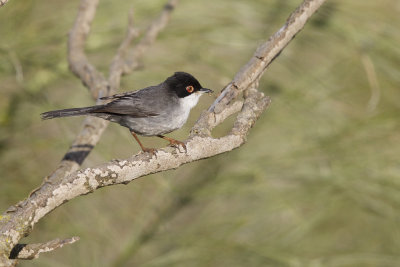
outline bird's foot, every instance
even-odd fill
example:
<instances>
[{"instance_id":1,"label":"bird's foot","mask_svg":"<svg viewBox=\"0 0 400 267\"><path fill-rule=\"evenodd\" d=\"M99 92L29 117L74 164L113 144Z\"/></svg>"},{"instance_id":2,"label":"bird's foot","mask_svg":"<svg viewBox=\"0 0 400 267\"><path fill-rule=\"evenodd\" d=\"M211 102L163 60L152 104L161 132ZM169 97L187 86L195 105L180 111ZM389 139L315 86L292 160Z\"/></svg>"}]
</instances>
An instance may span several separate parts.
<instances>
[{"instance_id":1,"label":"bird's foot","mask_svg":"<svg viewBox=\"0 0 400 267\"><path fill-rule=\"evenodd\" d=\"M135 132L131 131L131 133L136 140L140 146L141 148L144 153L151 153L152 155L157 157L156 154L157 150L153 148L147 148L143 146L143 145L138 138Z\"/></svg>"},{"instance_id":2,"label":"bird's foot","mask_svg":"<svg viewBox=\"0 0 400 267\"><path fill-rule=\"evenodd\" d=\"M187 149L185 143L182 142L168 137L162 135L158 135L158 137L162 138L168 141L169 141L170 144L169 145L177 148L179 152L184 153L180 150L180 146L182 146L184 150L185 153L187 153Z\"/></svg>"},{"instance_id":3,"label":"bird's foot","mask_svg":"<svg viewBox=\"0 0 400 267\"><path fill-rule=\"evenodd\" d=\"M142 151L145 153L150 153L155 156L156 156L156 154L157 150L153 148L150 148L142 147Z\"/></svg>"},{"instance_id":4,"label":"bird's foot","mask_svg":"<svg viewBox=\"0 0 400 267\"><path fill-rule=\"evenodd\" d=\"M179 152L183 152L180 149L181 145L183 148L185 153L187 153L187 149L185 143L182 142L174 139L170 139L172 140L167 140L170 142L170 146L176 147L179 151Z\"/></svg>"}]
</instances>

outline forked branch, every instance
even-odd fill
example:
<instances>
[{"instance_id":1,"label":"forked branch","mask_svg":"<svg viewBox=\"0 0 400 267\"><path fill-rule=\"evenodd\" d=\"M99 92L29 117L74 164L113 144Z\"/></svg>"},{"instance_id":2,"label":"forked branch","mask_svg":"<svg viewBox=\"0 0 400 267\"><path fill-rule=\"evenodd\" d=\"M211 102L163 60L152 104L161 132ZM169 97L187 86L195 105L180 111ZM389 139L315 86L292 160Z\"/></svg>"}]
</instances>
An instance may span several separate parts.
<instances>
[{"instance_id":1,"label":"forked branch","mask_svg":"<svg viewBox=\"0 0 400 267\"><path fill-rule=\"evenodd\" d=\"M0 218L0 266L12 266L16 264L16 260L8 260L11 252L21 238L28 235L33 227L33 224L27 223L36 211L32 204L32 199L43 190L49 186L62 180L71 173L77 171L87 156L97 143L109 122L93 117L87 117L84 121L82 126L71 146L64 156L61 162L49 176L45 177L41 186L30 193L28 198L10 207ZM82 82L89 90L94 99L110 94L120 87L120 75L128 73L123 63L113 67L110 72L110 76L107 80L89 61L84 50L87 38L90 32L91 24L95 16L98 0L81 0L77 17L68 37L68 56L69 66L71 70ZM130 30L121 45L125 49L138 50L132 58L121 49L118 50L115 57L134 66L138 66L139 61L146 51L154 42L158 34L168 23L172 10L177 4L178 0L169 0L159 16L151 24L148 30L144 32L141 42L133 47L131 45L133 38L139 37L138 35L132 36ZM132 29L134 22L130 19L128 29ZM136 68L132 67L128 71L132 71ZM17 255L13 258L22 258ZM32 245L27 245L26 247L30 248Z\"/></svg>"}]
</instances>

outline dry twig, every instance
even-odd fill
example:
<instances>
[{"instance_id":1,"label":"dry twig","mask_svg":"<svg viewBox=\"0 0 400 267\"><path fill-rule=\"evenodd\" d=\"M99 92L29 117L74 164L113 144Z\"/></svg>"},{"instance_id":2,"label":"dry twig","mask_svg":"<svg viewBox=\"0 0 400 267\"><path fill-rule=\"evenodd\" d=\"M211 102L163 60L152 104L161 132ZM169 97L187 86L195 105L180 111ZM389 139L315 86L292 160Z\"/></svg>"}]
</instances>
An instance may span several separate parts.
<instances>
[{"instance_id":1,"label":"dry twig","mask_svg":"<svg viewBox=\"0 0 400 267\"><path fill-rule=\"evenodd\" d=\"M29 260L38 258L40 253L53 251L54 250L58 248L60 248L67 244L70 244L74 243L79 240L79 237L71 237L73 238L63 239L65 240L57 239L44 243L32 244L17 244L13 249L10 254L10 259L22 259Z\"/></svg>"}]
</instances>

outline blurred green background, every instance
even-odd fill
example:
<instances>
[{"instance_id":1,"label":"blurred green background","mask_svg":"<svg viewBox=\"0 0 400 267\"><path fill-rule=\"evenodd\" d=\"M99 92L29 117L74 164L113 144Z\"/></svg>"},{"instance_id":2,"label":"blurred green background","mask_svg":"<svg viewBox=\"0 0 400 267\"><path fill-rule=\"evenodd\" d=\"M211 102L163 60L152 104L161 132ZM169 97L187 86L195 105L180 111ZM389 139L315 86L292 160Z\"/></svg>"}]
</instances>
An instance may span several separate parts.
<instances>
[{"instance_id":1,"label":"blurred green background","mask_svg":"<svg viewBox=\"0 0 400 267\"><path fill-rule=\"evenodd\" d=\"M253 128L246 144L233 152L183 166L177 170L165 172L137 180L128 185L108 187L69 202L43 219L24 242L42 242L59 237L81 236L80 242L47 254L34 261L22 262L21 266L338 266L400 266L400 89L400 2L396 0L368 0L360 1L330 0L325 4L270 67L261 82L259 89L272 97L272 105ZM69 118L41 122L39 114L47 110L90 105L94 103L85 87L69 72L66 57L67 34L76 15L79 1L12 0L0 9L0 211L26 197L56 166L81 126L82 118ZM288 16L301 0L220 0L182 1L172 15L172 20L143 59L144 68L123 78L121 91L133 90L158 83L178 69L192 73L207 87L220 91L253 53L256 47L282 26ZM88 57L99 69L107 73L109 64L125 32L128 10L134 6L136 24L144 30L166 1L125 0L101 1L87 45ZM114 124L108 127L100 142L84 163L84 168L117 158L126 158L140 150L126 129ZM213 101L213 97L203 97L186 126L169 136L184 140L199 113ZM145 144L161 147L167 143L154 138L143 138ZM215 130L215 135L221 135L230 127L231 120Z\"/></svg>"}]
</instances>

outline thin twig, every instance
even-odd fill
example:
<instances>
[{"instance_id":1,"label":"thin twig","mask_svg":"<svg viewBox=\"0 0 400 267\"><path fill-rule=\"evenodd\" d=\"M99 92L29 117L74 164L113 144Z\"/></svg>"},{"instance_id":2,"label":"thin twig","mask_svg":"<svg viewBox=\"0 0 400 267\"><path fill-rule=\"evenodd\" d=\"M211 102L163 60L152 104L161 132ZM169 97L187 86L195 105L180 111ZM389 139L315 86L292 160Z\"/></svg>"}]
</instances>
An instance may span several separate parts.
<instances>
[{"instance_id":1,"label":"thin twig","mask_svg":"<svg viewBox=\"0 0 400 267\"><path fill-rule=\"evenodd\" d=\"M19 244L13 248L10 255L10 259L17 259L30 260L38 258L40 253L53 251L54 250L62 247L67 244L71 244L74 243L79 240L79 237L71 237L73 238L63 239L65 240L58 239L52 240L45 243L29 244Z\"/></svg>"},{"instance_id":2,"label":"thin twig","mask_svg":"<svg viewBox=\"0 0 400 267\"><path fill-rule=\"evenodd\" d=\"M148 28L144 36L141 40L135 47L135 48L128 51L127 50L128 56L126 57L124 69L124 74L128 73L138 67L139 58L146 52L150 45L154 43L155 40L158 35L165 27L170 18L170 15L176 6L179 0L169 0L167 4L165 5L163 10L160 16L155 20L153 22Z\"/></svg>"},{"instance_id":3,"label":"thin twig","mask_svg":"<svg viewBox=\"0 0 400 267\"><path fill-rule=\"evenodd\" d=\"M366 73L368 82L370 86L371 95L367 105L367 112L372 113L376 108L379 103L381 94L381 90L377 76L374 65L370 57L370 56L366 55L366 54L361 56L361 60Z\"/></svg>"},{"instance_id":4,"label":"thin twig","mask_svg":"<svg viewBox=\"0 0 400 267\"><path fill-rule=\"evenodd\" d=\"M128 23L128 27L127 29L125 38L118 49L116 54L114 57L110 66L110 72L109 83L115 86L115 85L120 84L120 80L124 70L125 59L126 53L130 46L132 41L139 36L139 30L134 26L133 9L131 9L129 13Z\"/></svg>"},{"instance_id":5,"label":"thin twig","mask_svg":"<svg viewBox=\"0 0 400 267\"><path fill-rule=\"evenodd\" d=\"M23 69L20 61L17 55L14 51L10 50L9 52L9 56L12 64L14 67L16 74L16 81L20 84L22 84L24 80Z\"/></svg>"}]
</instances>

